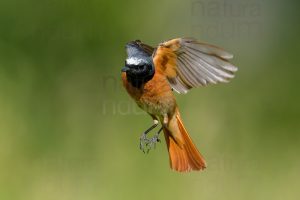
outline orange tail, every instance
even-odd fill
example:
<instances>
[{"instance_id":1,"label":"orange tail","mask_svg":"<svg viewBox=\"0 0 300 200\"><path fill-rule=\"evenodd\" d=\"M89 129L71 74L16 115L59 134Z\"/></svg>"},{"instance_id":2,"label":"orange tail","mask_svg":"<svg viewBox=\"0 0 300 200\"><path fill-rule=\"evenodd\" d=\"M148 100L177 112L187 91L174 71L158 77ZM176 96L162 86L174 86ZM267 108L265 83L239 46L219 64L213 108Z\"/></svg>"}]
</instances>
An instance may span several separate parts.
<instances>
[{"instance_id":1,"label":"orange tail","mask_svg":"<svg viewBox=\"0 0 300 200\"><path fill-rule=\"evenodd\" d=\"M168 128L164 128L164 133L168 149L170 161L170 166L173 170L181 172L187 172L193 170L201 170L206 168L206 163L204 159L193 143L183 124L178 110L177 110L173 118L170 120Z\"/></svg>"}]
</instances>

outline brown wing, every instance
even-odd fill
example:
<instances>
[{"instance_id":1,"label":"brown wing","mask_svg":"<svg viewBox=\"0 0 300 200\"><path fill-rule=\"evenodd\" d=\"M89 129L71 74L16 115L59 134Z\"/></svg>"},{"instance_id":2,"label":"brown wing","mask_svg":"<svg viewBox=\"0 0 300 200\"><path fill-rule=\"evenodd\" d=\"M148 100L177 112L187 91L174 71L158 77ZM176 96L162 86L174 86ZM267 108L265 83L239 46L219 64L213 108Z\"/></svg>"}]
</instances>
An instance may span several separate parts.
<instances>
[{"instance_id":1,"label":"brown wing","mask_svg":"<svg viewBox=\"0 0 300 200\"><path fill-rule=\"evenodd\" d=\"M193 39L187 38L179 38L167 41L159 45L153 56L154 65L157 71L166 75L172 88L179 93L187 93L188 90L195 87L204 86L211 84L216 84L222 82L227 82L234 77L234 72L237 71L237 67L231 64L228 60L232 58L233 55L218 47L211 45L199 42Z\"/></svg>"}]
</instances>

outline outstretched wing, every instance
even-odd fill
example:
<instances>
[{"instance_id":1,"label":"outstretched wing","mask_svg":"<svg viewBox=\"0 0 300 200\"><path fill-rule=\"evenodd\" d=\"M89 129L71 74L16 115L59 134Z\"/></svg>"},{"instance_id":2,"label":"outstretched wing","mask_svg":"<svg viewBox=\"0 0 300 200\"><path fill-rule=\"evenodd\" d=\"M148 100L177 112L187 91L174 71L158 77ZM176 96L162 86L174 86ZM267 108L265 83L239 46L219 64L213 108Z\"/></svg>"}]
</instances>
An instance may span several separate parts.
<instances>
[{"instance_id":1,"label":"outstretched wing","mask_svg":"<svg viewBox=\"0 0 300 200\"><path fill-rule=\"evenodd\" d=\"M165 74L172 88L179 93L187 93L189 89L196 87L209 85L210 84L216 84L222 82L227 82L234 77L234 72L237 71L237 67L231 64L228 60L234 57L233 55L218 47L211 45L199 42L193 39L187 38L179 38L167 41L159 45L153 56L153 59L156 70L161 73Z\"/></svg>"}]
</instances>

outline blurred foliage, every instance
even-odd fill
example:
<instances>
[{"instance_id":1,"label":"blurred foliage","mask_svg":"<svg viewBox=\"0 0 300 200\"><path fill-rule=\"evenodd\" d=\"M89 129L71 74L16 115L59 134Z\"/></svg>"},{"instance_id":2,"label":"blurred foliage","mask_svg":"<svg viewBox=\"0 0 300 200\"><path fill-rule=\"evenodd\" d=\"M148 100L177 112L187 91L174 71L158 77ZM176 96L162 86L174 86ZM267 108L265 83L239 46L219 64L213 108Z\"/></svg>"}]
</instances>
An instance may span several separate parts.
<instances>
[{"instance_id":1,"label":"blurred foliage","mask_svg":"<svg viewBox=\"0 0 300 200\"><path fill-rule=\"evenodd\" d=\"M234 0L198 1L163 0L159 2L149 1L109 1L93 0L85 1L67 0L29 1L1 0L0 5L0 200L95 199L253 199L297 199L299 195L300 164L299 157L300 133L299 54L300 50L299 5L289 1L254 0L246 2ZM125 59L124 44L132 39L139 39L151 45L155 45L162 41L181 36L190 36L224 47L235 54L233 62L240 67L236 77L231 83L193 90L185 96L176 95L186 126L198 147L207 159L208 167L205 171L186 174L175 173L169 169L167 152L164 142L146 156L138 148L139 135L152 123L150 118L137 107L122 88L119 76Z\"/></svg>"}]
</instances>

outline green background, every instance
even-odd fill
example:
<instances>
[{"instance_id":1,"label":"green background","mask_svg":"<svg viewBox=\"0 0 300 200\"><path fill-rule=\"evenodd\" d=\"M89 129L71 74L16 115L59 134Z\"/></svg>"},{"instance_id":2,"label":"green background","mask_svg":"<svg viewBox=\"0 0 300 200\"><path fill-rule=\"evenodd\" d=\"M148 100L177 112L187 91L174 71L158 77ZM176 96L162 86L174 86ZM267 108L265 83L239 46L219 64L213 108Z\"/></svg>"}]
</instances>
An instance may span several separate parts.
<instances>
[{"instance_id":1,"label":"green background","mask_svg":"<svg viewBox=\"0 0 300 200\"><path fill-rule=\"evenodd\" d=\"M213 0L183 1L175 0L147 1L53 0L45 1L31 0L25 1L1 0L0 5L0 200L10 200L145 199L179 199L266 200L299 199L300 171L300 127L299 60L300 46L299 5L289 1L256 0L246 1ZM126 57L123 45L130 40L139 39L154 46L163 41L182 36L191 36L203 41L221 46L235 55L233 62L239 69L234 80L230 83L194 89L186 95L176 95L186 127L208 163L206 171L181 174L170 170L164 141L146 156L138 149L139 135L152 123L151 118L141 111L127 95L120 82L120 71Z\"/></svg>"}]
</instances>

